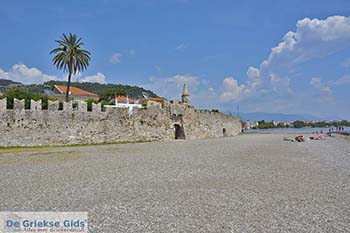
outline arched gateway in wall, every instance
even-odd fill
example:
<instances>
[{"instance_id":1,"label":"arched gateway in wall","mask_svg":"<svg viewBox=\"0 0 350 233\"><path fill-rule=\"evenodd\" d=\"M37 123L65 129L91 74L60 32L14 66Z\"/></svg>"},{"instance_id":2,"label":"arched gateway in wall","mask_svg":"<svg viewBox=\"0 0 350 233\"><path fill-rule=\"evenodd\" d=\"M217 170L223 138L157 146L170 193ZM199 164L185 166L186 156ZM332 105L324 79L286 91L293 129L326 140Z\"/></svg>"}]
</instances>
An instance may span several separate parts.
<instances>
[{"instance_id":1,"label":"arched gateway in wall","mask_svg":"<svg viewBox=\"0 0 350 233\"><path fill-rule=\"evenodd\" d=\"M226 137L227 135L227 133L226 128L223 128L223 136Z\"/></svg>"},{"instance_id":2,"label":"arched gateway in wall","mask_svg":"<svg viewBox=\"0 0 350 233\"><path fill-rule=\"evenodd\" d=\"M184 130L182 126L179 124L175 123L174 125L175 131L175 139L186 139L185 136Z\"/></svg>"}]
</instances>

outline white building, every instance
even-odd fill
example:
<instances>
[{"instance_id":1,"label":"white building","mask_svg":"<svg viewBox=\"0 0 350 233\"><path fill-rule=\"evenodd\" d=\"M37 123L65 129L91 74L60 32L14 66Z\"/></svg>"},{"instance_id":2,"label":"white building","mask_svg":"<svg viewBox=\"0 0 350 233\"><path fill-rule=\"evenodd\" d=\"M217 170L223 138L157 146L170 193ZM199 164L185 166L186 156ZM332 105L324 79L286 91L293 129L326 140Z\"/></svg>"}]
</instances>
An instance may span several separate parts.
<instances>
[{"instance_id":1,"label":"white building","mask_svg":"<svg viewBox=\"0 0 350 233\"><path fill-rule=\"evenodd\" d=\"M127 96L117 96L114 101L114 105L105 105L106 108L128 108L130 114L131 114L134 108L142 108L142 104L137 100L130 98Z\"/></svg>"}]
</instances>

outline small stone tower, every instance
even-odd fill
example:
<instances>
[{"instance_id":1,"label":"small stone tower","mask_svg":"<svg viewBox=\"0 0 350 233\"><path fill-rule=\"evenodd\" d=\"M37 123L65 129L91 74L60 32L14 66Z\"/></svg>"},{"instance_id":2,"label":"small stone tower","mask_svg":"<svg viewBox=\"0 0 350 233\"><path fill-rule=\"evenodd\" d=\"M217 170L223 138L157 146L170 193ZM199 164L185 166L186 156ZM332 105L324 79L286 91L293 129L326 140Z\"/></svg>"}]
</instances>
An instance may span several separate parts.
<instances>
[{"instance_id":1,"label":"small stone tower","mask_svg":"<svg viewBox=\"0 0 350 233\"><path fill-rule=\"evenodd\" d=\"M184 84L183 88L182 99L182 103L188 104L189 102L189 97L190 97L188 89L186 84Z\"/></svg>"}]
</instances>

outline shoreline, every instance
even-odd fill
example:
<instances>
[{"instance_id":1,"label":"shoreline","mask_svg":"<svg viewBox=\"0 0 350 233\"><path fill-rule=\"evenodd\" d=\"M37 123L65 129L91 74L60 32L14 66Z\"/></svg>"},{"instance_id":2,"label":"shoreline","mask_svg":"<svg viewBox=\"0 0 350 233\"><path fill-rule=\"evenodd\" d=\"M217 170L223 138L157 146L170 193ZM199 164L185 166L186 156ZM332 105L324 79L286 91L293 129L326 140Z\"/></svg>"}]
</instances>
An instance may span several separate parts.
<instances>
[{"instance_id":1,"label":"shoreline","mask_svg":"<svg viewBox=\"0 0 350 233\"><path fill-rule=\"evenodd\" d=\"M192 139L180 140L182 139L175 140L177 139L149 140L128 141L122 142L112 142L102 143L82 144L78 144L56 145L50 145L28 146L0 146L0 154L2 153L24 151L27 149L31 150L34 149L43 150L48 149L50 150L55 149L75 147L87 147L100 146L115 145L138 144L156 142L185 142L205 140L218 140L226 138L233 138L242 136L253 135L289 135L287 136L293 135L297 136L302 135L306 135L310 136L317 135L321 136L322 135L327 136L327 133L319 134L307 132L243 132L243 133L233 136L224 137L220 138L212 138ZM340 138L350 141L350 135L343 135L336 133L332 133Z\"/></svg>"},{"instance_id":2,"label":"shoreline","mask_svg":"<svg viewBox=\"0 0 350 233\"><path fill-rule=\"evenodd\" d=\"M0 208L13 211L36 211L47 209L62 211L84 210L89 213L89 229L101 232L124 232L132 220L135 232L156 231L160 229L164 232L182 231L191 232L222 232L222 226L233 229L245 229L250 232L262 232L275 226L271 232L276 231L311 232L324 232L324 228L332 232L338 232L339 226L343 228L350 226L347 217L350 198L347 191L350 183L350 145L341 135L316 141L306 141L302 143L293 143L282 141L283 137L291 134L281 134L242 134L235 137L157 142L150 144L144 143L73 147L60 147L50 151L46 149L16 153L9 151L0 157L3 166L0 166ZM104 223L105 218L110 219L109 224ZM232 218L236 225L232 228Z\"/></svg>"},{"instance_id":3,"label":"shoreline","mask_svg":"<svg viewBox=\"0 0 350 233\"><path fill-rule=\"evenodd\" d=\"M305 130L301 130L297 128L288 128L287 130L282 128L272 128L268 129L262 129L250 130L246 130L242 133L245 134L290 134L297 133L302 134L300 133L309 134L321 134L320 132L322 129L322 134L328 134L328 133L341 135L342 134L346 136L349 136L350 134L350 129L347 129L343 131L334 131L328 132L330 131L326 128L302 128ZM316 129L314 130L308 130L310 129Z\"/></svg>"}]
</instances>

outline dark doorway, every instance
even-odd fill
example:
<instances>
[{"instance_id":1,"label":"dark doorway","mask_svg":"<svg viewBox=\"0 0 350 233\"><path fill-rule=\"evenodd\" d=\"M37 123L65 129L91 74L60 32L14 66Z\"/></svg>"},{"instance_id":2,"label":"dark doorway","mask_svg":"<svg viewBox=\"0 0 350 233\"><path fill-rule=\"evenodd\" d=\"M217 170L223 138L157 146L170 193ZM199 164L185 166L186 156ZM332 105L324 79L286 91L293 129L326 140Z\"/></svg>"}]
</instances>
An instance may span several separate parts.
<instances>
[{"instance_id":1,"label":"dark doorway","mask_svg":"<svg viewBox=\"0 0 350 233\"><path fill-rule=\"evenodd\" d=\"M227 135L226 129L224 127L223 129L223 136L226 137Z\"/></svg>"},{"instance_id":2,"label":"dark doorway","mask_svg":"<svg viewBox=\"0 0 350 233\"><path fill-rule=\"evenodd\" d=\"M175 130L175 139L185 139L185 135L184 132L183 127L178 124L174 124Z\"/></svg>"}]
</instances>

